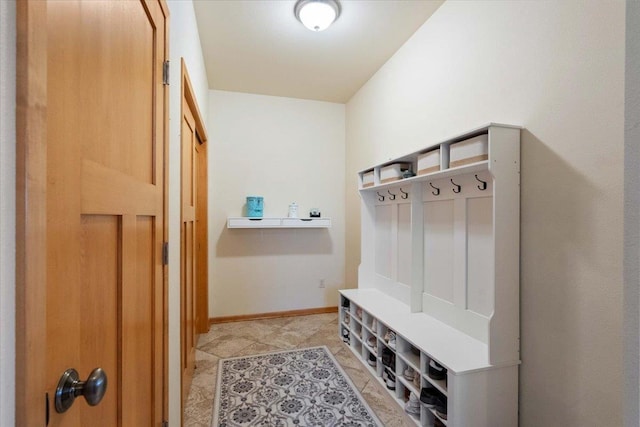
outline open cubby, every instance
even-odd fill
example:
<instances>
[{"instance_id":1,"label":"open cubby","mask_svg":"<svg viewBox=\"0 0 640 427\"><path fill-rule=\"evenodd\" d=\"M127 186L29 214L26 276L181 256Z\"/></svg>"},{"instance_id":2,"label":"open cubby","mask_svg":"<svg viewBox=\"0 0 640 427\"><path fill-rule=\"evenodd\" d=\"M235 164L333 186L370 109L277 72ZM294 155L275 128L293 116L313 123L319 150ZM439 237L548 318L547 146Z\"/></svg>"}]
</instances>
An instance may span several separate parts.
<instances>
[{"instance_id":1,"label":"open cubby","mask_svg":"<svg viewBox=\"0 0 640 427\"><path fill-rule=\"evenodd\" d=\"M354 318L358 309L363 313L356 321L364 331L365 338L356 347L351 340L350 348L366 364L370 348L365 342L373 334L377 339L377 368L369 370L386 387L382 352L394 354L395 390L389 390L396 402L404 406L409 392L420 393L425 387L442 401L440 414L433 408L421 404L420 415L409 415L419 426L432 426L438 417L445 425L459 427L516 426L518 422L519 308L519 281L520 127L492 123L427 146L413 153L369 167L358 174L362 202L361 217L361 261L358 278L358 289L341 290L341 313L348 310ZM381 180L381 171L399 163L423 174L391 181L386 177ZM435 379L428 373L431 360L447 371L443 379ZM390 329L396 334L395 345L390 345L385 338ZM408 367L419 376L412 381L403 376ZM462 147L472 148L466 160ZM457 160L453 168L449 158Z\"/></svg>"}]
</instances>

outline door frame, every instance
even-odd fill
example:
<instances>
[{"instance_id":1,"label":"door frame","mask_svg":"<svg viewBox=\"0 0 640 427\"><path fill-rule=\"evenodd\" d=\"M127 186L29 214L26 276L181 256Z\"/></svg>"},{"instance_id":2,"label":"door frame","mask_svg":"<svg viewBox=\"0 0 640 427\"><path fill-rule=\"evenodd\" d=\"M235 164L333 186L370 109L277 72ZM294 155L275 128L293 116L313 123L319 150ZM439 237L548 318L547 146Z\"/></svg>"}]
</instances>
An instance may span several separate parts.
<instances>
[{"instance_id":1,"label":"door frame","mask_svg":"<svg viewBox=\"0 0 640 427\"><path fill-rule=\"evenodd\" d=\"M181 94L180 111L181 123L185 113L184 109L185 103L194 117L197 144L207 147L208 138L203 118L198 106L193 88L184 58L181 58ZM195 293L194 304L196 313L194 318L201 320L193 325L196 333L206 332L209 328L208 307L208 264L204 263L204 269L196 273ZM185 345L184 329L181 324L180 352L181 356L180 382L181 386L181 417L184 417L184 406L187 396L184 390L185 381L188 381L182 369L184 363ZM207 229L206 218L208 209L205 205L205 212L204 216L205 224L202 228L205 234L204 239L200 231L196 230L196 249L198 242L203 242L207 247L203 250L208 253L208 240L206 233ZM201 187L206 191L207 186L196 186L196 204L201 198ZM180 269L184 267L183 251L181 250ZM194 255L197 262L201 251L197 249ZM180 308L184 306L183 296L181 292ZM180 175L181 183L180 187L182 192L183 187L181 171ZM180 166L182 172L183 160L181 155ZM181 282L184 272L180 271ZM196 206L196 215L199 210ZM208 151L204 150L205 156ZM182 204L182 193L180 199ZM182 137L179 142L182 144Z\"/></svg>"},{"instance_id":2,"label":"door frame","mask_svg":"<svg viewBox=\"0 0 640 427\"><path fill-rule=\"evenodd\" d=\"M16 247L15 309L16 353L15 378L15 424L22 427L40 427L46 424L46 352L47 240L46 236L47 208L47 37L47 2L40 0L17 0L16 5ZM168 418L168 265L163 266L164 355L163 384L163 408L164 420ZM168 131L169 93L166 85L164 91L164 110L162 114L165 129L163 141L164 161L164 209L163 239L166 243L168 235ZM165 17L165 46L164 57L168 60L168 27L169 11L165 0L157 0ZM48 396L49 409L53 410L53 396Z\"/></svg>"},{"instance_id":3,"label":"door frame","mask_svg":"<svg viewBox=\"0 0 640 427\"><path fill-rule=\"evenodd\" d=\"M201 113L199 109L184 58L181 58L181 99L186 102L193 114L196 126L196 132L198 140L198 144L205 148L204 155L208 157L208 136ZM196 275L197 279L196 284L196 299L195 303L196 311L196 319L200 320L195 324L196 332L201 333L206 333L209 329L208 302L208 259L206 264ZM205 208L205 213L201 219L204 223L204 227L199 227L196 231L197 237L197 242L203 242L205 246L204 252L208 255L208 238L207 234L208 226L208 205ZM208 188L207 184L208 176L208 167L204 172L205 181L203 185L199 185L196 190L196 201L202 201L203 199L208 203ZM183 117L184 112L182 109L184 104L181 101L181 108L180 117ZM200 251L195 254L197 260ZM206 160L205 165L209 166Z\"/></svg>"}]
</instances>

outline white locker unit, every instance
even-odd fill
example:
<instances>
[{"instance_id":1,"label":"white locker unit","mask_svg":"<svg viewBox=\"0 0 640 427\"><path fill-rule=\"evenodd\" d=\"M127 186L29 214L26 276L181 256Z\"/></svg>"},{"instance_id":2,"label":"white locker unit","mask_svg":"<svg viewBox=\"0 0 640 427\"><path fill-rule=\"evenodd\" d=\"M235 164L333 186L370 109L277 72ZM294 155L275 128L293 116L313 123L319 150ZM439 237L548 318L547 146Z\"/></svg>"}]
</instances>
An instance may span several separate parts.
<instances>
[{"instance_id":1,"label":"white locker unit","mask_svg":"<svg viewBox=\"0 0 640 427\"><path fill-rule=\"evenodd\" d=\"M396 361L397 386L393 394L399 404L404 404L407 389L420 395L416 385L402 379L402 371L409 365L421 371L421 388L433 383L425 371L431 358L447 369L447 381L434 386L446 397L448 418L439 421L451 427L517 426L519 345L519 277L520 127L492 123L425 147L421 150L369 168L359 173L362 234L358 289L341 291L341 335L346 331L349 336L349 346L366 364L371 352L366 340L373 334L381 347L386 345L379 335L383 330L372 331L366 328L366 322L375 319L377 327L391 329L397 334ZM409 164L416 172L428 152L436 152L439 157L439 169L392 182L382 183L379 172L389 164ZM433 410L423 407L419 417L413 417L417 425L432 426L437 416ZM384 373L377 352L377 368L370 371L379 377ZM449 159L453 149L457 167L450 167ZM355 310L364 311L363 319L354 318ZM372 173L374 184L369 186L369 177ZM345 325L346 314L353 321ZM409 356L406 348L414 350Z\"/></svg>"}]
</instances>

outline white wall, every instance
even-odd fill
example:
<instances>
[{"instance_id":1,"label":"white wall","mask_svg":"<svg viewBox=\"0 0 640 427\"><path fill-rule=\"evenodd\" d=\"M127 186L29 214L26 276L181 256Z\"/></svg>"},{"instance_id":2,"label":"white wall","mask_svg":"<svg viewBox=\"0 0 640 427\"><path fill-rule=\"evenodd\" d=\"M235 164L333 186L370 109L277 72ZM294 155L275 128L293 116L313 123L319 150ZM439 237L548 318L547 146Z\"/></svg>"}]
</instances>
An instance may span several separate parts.
<instances>
[{"instance_id":1,"label":"white wall","mask_svg":"<svg viewBox=\"0 0 640 427\"><path fill-rule=\"evenodd\" d=\"M638 166L640 159L640 2L633 0L627 0L626 17L625 127L625 172L624 267L624 280L625 284L624 295L624 370L625 374L624 393L624 427L638 427L640 423L640 254L640 170Z\"/></svg>"},{"instance_id":2,"label":"white wall","mask_svg":"<svg viewBox=\"0 0 640 427\"><path fill-rule=\"evenodd\" d=\"M211 90L208 126L210 141L209 197L210 269L210 316L215 317L333 306L337 305L337 289L344 287L344 178L345 106L341 104ZM287 217L288 204L295 201L299 206L300 217L308 216L310 208L319 207L323 217L332 217L332 229L284 230L226 229L227 216L242 216L246 196L255 195L264 197L264 217ZM326 288L319 289L320 279L325 279Z\"/></svg>"},{"instance_id":3,"label":"white wall","mask_svg":"<svg viewBox=\"0 0 640 427\"><path fill-rule=\"evenodd\" d=\"M15 22L16 4L12 1L0 1L0 124L0 195L0 426L12 426L15 421L14 378L15 340L15 176L15 86L16 48L15 44L16 30Z\"/></svg>"},{"instance_id":4,"label":"white wall","mask_svg":"<svg viewBox=\"0 0 640 427\"><path fill-rule=\"evenodd\" d=\"M356 171L491 121L523 125L521 166L521 317L520 426L529 427L548 425L568 427L622 425L622 223L625 11L623 2L505 2L453 1L445 3L348 103L346 168L347 206L347 281L354 281L359 260L359 200L356 188Z\"/></svg>"},{"instance_id":5,"label":"white wall","mask_svg":"<svg viewBox=\"0 0 640 427\"><path fill-rule=\"evenodd\" d=\"M208 85L192 0L171 0L167 2L170 12L170 55L171 69L170 73L169 152L169 315L169 426L179 426L181 417L180 408L181 389L180 384L180 122L181 92L180 88L181 70L181 57L185 60L201 113L206 117L207 111Z\"/></svg>"}]
</instances>

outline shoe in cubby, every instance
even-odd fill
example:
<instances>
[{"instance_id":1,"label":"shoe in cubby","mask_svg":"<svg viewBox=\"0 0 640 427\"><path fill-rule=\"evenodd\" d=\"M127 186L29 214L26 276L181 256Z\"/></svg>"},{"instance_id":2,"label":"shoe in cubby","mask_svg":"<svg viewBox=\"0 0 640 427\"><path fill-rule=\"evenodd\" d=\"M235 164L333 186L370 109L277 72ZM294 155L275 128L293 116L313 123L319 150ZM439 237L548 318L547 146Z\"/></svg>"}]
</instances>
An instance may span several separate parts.
<instances>
[{"instance_id":1,"label":"shoe in cubby","mask_svg":"<svg viewBox=\"0 0 640 427\"><path fill-rule=\"evenodd\" d=\"M346 327L343 327L342 330L342 339L345 343L349 343L350 342L350 338L349 331Z\"/></svg>"},{"instance_id":2,"label":"shoe in cubby","mask_svg":"<svg viewBox=\"0 0 640 427\"><path fill-rule=\"evenodd\" d=\"M429 363L428 370L428 376L435 380L442 380L446 379L447 375L447 370L441 365L434 360L432 358Z\"/></svg>"},{"instance_id":3,"label":"shoe in cubby","mask_svg":"<svg viewBox=\"0 0 640 427\"><path fill-rule=\"evenodd\" d=\"M409 398L406 402L404 408L406 412L412 415L416 415L419 416L420 414L420 405L419 400L416 394L412 392L411 392L409 396Z\"/></svg>"},{"instance_id":4,"label":"shoe in cubby","mask_svg":"<svg viewBox=\"0 0 640 427\"><path fill-rule=\"evenodd\" d=\"M395 332L389 329L385 333L384 337L384 341L393 349L397 348L396 347L396 336Z\"/></svg>"},{"instance_id":5,"label":"shoe in cubby","mask_svg":"<svg viewBox=\"0 0 640 427\"><path fill-rule=\"evenodd\" d=\"M371 324L371 329L376 335L377 333L377 320L374 318L373 317Z\"/></svg>"},{"instance_id":6,"label":"shoe in cubby","mask_svg":"<svg viewBox=\"0 0 640 427\"><path fill-rule=\"evenodd\" d=\"M447 401L446 397L441 396L443 397L438 398L435 404L435 408L434 408L437 415L444 420L447 420Z\"/></svg>"},{"instance_id":7,"label":"shoe in cubby","mask_svg":"<svg viewBox=\"0 0 640 427\"><path fill-rule=\"evenodd\" d=\"M387 369L385 371L386 375L387 373L387 378L385 382L386 383L386 387L390 390L395 390L396 388L396 381L395 374L391 371Z\"/></svg>"},{"instance_id":8,"label":"shoe in cubby","mask_svg":"<svg viewBox=\"0 0 640 427\"><path fill-rule=\"evenodd\" d=\"M383 364L392 370L396 369L395 368L395 353L389 349L385 347L383 347L381 355Z\"/></svg>"},{"instance_id":9,"label":"shoe in cubby","mask_svg":"<svg viewBox=\"0 0 640 427\"><path fill-rule=\"evenodd\" d=\"M344 316L344 323L347 325L351 324L350 323L350 315L347 313L345 313Z\"/></svg>"},{"instance_id":10,"label":"shoe in cubby","mask_svg":"<svg viewBox=\"0 0 640 427\"><path fill-rule=\"evenodd\" d=\"M369 353L369 356L367 362L370 366L375 367L376 367L377 361L377 359L375 355L371 353Z\"/></svg>"},{"instance_id":11,"label":"shoe in cubby","mask_svg":"<svg viewBox=\"0 0 640 427\"><path fill-rule=\"evenodd\" d=\"M431 387L422 388L420 395L420 401L425 407L430 408L435 408L437 402L441 399L442 395L435 388Z\"/></svg>"},{"instance_id":12,"label":"shoe in cubby","mask_svg":"<svg viewBox=\"0 0 640 427\"><path fill-rule=\"evenodd\" d=\"M375 337L376 336L370 336L367 340L367 344L369 347L374 348L377 346L377 341Z\"/></svg>"},{"instance_id":13,"label":"shoe in cubby","mask_svg":"<svg viewBox=\"0 0 640 427\"><path fill-rule=\"evenodd\" d=\"M405 370L403 372L403 377L409 381L413 381L413 380L415 376L415 370L409 366L407 366Z\"/></svg>"},{"instance_id":14,"label":"shoe in cubby","mask_svg":"<svg viewBox=\"0 0 640 427\"><path fill-rule=\"evenodd\" d=\"M414 386L418 389L420 389L421 383L421 378L420 373L416 371L412 380Z\"/></svg>"}]
</instances>

